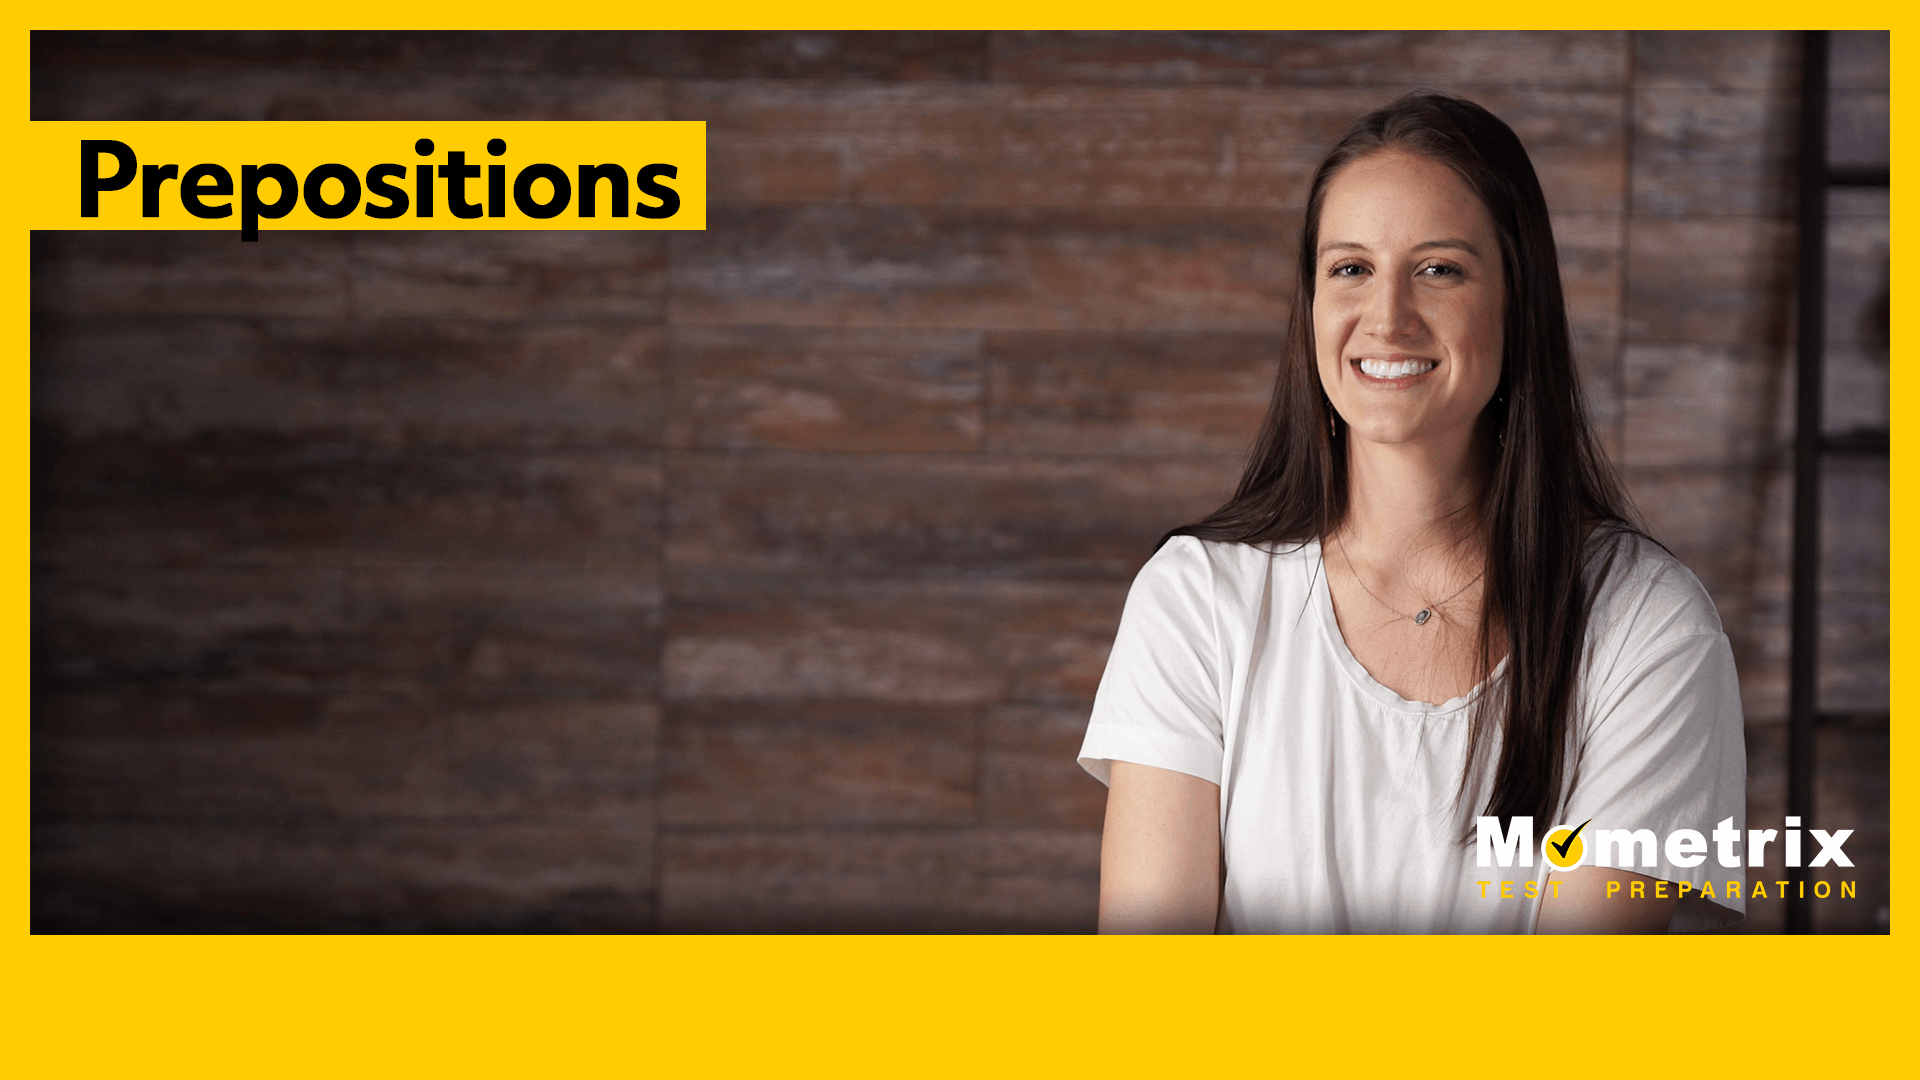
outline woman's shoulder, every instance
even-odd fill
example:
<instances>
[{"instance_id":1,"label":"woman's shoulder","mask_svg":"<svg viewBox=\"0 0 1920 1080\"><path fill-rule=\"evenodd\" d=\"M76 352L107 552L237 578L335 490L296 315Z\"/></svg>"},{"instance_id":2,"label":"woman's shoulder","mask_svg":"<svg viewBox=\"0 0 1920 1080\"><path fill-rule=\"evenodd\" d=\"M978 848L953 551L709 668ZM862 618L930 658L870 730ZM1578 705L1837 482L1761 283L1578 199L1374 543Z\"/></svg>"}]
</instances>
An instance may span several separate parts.
<instances>
[{"instance_id":1,"label":"woman's shoulder","mask_svg":"<svg viewBox=\"0 0 1920 1080\"><path fill-rule=\"evenodd\" d=\"M1244 586L1264 581L1278 573L1317 568L1320 559L1318 543L1254 543L1206 540L1183 534L1168 538L1141 569L1140 577L1170 578L1209 582L1235 593L1242 593Z\"/></svg>"},{"instance_id":2,"label":"woman's shoulder","mask_svg":"<svg viewBox=\"0 0 1920 1080\"><path fill-rule=\"evenodd\" d=\"M1588 571L1600 580L1591 608L1590 627L1650 645L1685 637L1723 634L1722 623L1710 595L1697 577L1674 553L1640 531L1617 525L1600 527L1588 540Z\"/></svg>"},{"instance_id":3,"label":"woman's shoulder","mask_svg":"<svg viewBox=\"0 0 1920 1080\"><path fill-rule=\"evenodd\" d=\"M1158 604L1177 603L1183 607L1208 609L1218 614L1257 610L1266 596L1279 601L1297 592L1304 596L1319 568L1319 546L1314 542L1265 544L1206 540L1188 535L1176 535L1165 541L1140 570L1130 592L1130 603Z\"/></svg>"}]
</instances>

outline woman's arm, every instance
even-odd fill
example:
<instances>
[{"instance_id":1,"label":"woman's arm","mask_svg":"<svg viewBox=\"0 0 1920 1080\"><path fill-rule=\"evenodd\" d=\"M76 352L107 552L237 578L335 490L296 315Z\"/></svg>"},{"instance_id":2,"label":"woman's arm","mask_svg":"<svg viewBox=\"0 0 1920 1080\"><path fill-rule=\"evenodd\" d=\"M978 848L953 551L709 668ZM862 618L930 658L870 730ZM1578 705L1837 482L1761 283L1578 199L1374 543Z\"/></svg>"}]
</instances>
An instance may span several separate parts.
<instances>
[{"instance_id":1,"label":"woman's arm","mask_svg":"<svg viewBox=\"0 0 1920 1080\"><path fill-rule=\"evenodd\" d=\"M1651 878L1622 869L1583 865L1569 871L1553 871L1548 878L1555 885L1542 900L1535 933L1556 934L1666 933L1678 901L1672 897L1655 897ZM1610 898L1606 893L1609 881L1622 883ZM1641 897L1631 895L1636 882L1643 887Z\"/></svg>"},{"instance_id":2,"label":"woman's arm","mask_svg":"<svg viewBox=\"0 0 1920 1080\"><path fill-rule=\"evenodd\" d=\"M1222 889L1219 823L1220 787L1209 781L1169 769L1118 761L1112 763L1101 855L1099 930L1103 933L1213 933Z\"/></svg>"}]
</instances>

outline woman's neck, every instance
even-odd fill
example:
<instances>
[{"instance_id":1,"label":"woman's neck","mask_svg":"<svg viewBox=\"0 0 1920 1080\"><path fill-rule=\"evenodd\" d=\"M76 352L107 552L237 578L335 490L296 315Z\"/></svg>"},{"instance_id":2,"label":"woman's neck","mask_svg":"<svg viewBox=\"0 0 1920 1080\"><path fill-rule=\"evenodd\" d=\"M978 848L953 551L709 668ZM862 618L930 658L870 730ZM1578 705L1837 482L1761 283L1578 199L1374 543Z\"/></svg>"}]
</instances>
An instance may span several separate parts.
<instances>
[{"instance_id":1,"label":"woman's neck","mask_svg":"<svg viewBox=\"0 0 1920 1080\"><path fill-rule=\"evenodd\" d=\"M1389 558L1402 563L1479 563L1483 549L1478 508L1483 486L1481 462L1471 436L1446 447L1428 443L1380 444L1353 438L1348 445L1348 495L1346 516L1336 535L1349 551L1373 564Z\"/></svg>"}]
</instances>

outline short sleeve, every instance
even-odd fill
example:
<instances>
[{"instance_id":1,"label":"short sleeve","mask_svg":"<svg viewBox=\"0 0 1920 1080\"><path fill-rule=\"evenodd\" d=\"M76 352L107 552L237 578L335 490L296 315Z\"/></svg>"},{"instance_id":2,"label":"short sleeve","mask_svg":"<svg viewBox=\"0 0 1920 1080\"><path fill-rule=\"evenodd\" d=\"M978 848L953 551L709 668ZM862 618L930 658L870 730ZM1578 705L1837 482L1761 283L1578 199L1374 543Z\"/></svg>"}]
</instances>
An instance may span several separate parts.
<instances>
[{"instance_id":1,"label":"short sleeve","mask_svg":"<svg viewBox=\"0 0 1920 1080\"><path fill-rule=\"evenodd\" d=\"M1079 758L1080 764L1104 783L1110 782L1112 761L1150 765L1188 774L1219 784L1222 778L1223 732L1217 629L1214 616L1213 577L1204 544L1190 537L1174 537L1147 562L1132 585L1096 697Z\"/></svg>"},{"instance_id":2,"label":"short sleeve","mask_svg":"<svg viewBox=\"0 0 1920 1080\"><path fill-rule=\"evenodd\" d=\"M1690 887L1670 924L1673 930L1707 929L1739 919L1744 913L1745 843L1724 846L1714 834L1745 833L1746 771L1744 725L1732 652L1705 591L1685 568L1666 557L1651 579L1638 573L1593 615L1610 623L1594 636L1583 696L1582 736L1565 821L1576 824L1590 819L1589 859ZM1700 833L1703 843L1695 854L1675 847L1668 839L1682 829ZM1650 866L1645 845L1625 839L1643 829L1653 834Z\"/></svg>"}]
</instances>

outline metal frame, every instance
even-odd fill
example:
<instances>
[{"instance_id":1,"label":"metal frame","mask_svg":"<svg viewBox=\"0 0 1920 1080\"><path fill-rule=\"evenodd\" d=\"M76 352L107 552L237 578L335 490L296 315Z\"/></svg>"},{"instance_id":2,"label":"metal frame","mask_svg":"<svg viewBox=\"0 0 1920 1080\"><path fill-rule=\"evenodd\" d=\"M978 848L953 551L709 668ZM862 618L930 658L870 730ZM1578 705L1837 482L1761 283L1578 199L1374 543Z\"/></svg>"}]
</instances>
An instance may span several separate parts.
<instances>
[{"instance_id":1,"label":"metal frame","mask_svg":"<svg viewBox=\"0 0 1920 1080\"><path fill-rule=\"evenodd\" d=\"M1810 827L1814 811L1817 723L1820 538L1820 493L1823 451L1824 314L1826 242L1826 190L1831 178L1827 160L1828 36L1826 31L1807 31L1802 46L1798 206L1798 278L1793 523L1786 814ZM1812 928L1812 907L1800 894L1808 875L1805 867L1787 868L1786 932L1807 934Z\"/></svg>"},{"instance_id":2,"label":"metal frame","mask_svg":"<svg viewBox=\"0 0 1920 1080\"><path fill-rule=\"evenodd\" d=\"M1830 187L1889 187L1890 167L1830 166L1827 139L1830 99L1828 80L1829 33L1808 30L1802 43L1798 178L1798 290L1796 350L1796 412L1793 457L1794 478L1790 665L1786 815L1799 818L1803 829L1815 825L1818 731L1822 726L1858 718L1822 716L1818 711L1818 670L1821 502L1822 468L1826 454L1886 454L1886 433L1857 432L1835 439L1824 435L1826 196ZM1801 867L1787 869L1786 928L1789 933L1813 932L1812 904L1799 893L1811 875Z\"/></svg>"}]
</instances>

